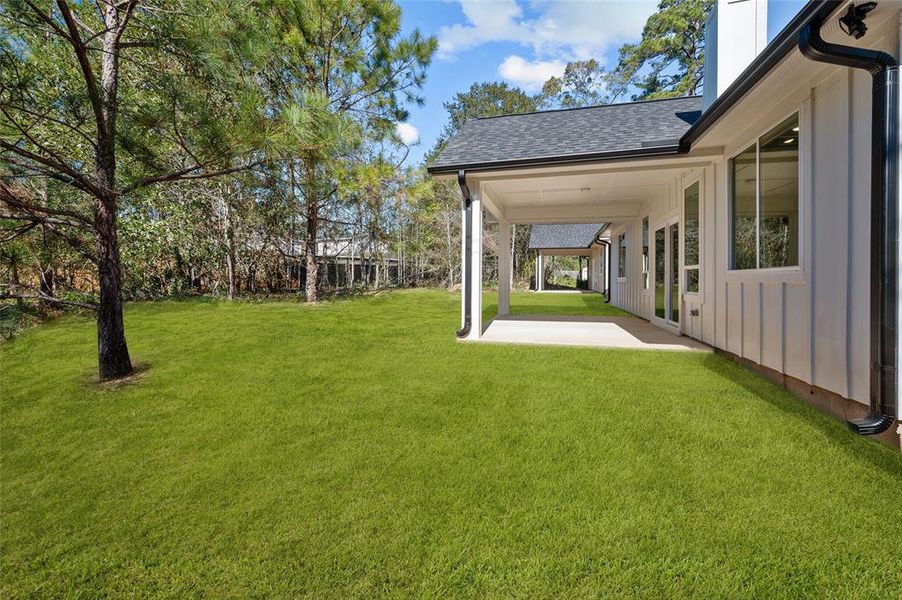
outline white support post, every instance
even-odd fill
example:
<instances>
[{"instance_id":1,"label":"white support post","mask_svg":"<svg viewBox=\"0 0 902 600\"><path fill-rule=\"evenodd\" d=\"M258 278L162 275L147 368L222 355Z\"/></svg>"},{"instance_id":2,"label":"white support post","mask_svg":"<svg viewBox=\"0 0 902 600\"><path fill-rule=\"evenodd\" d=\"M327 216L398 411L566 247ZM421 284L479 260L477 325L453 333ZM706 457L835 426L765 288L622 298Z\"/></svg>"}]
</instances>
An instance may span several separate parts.
<instances>
[{"instance_id":1,"label":"white support post","mask_svg":"<svg viewBox=\"0 0 902 600\"><path fill-rule=\"evenodd\" d=\"M472 213L472 255L471 259L472 269L471 287L472 291L471 304L471 328L468 339L479 339L482 332L482 266L483 244L483 215L481 197L481 193L473 190L471 207Z\"/></svg>"},{"instance_id":2,"label":"white support post","mask_svg":"<svg viewBox=\"0 0 902 600\"><path fill-rule=\"evenodd\" d=\"M544 291L544 257L539 249L537 252L536 263L536 291Z\"/></svg>"},{"instance_id":3,"label":"white support post","mask_svg":"<svg viewBox=\"0 0 902 600\"><path fill-rule=\"evenodd\" d=\"M508 315L510 311L511 271L511 228L510 224L507 220L499 218L498 223L499 228L498 249L498 315L503 316Z\"/></svg>"},{"instance_id":4,"label":"white support post","mask_svg":"<svg viewBox=\"0 0 902 600\"><path fill-rule=\"evenodd\" d=\"M538 291L539 287L538 279L539 280L538 274L539 270L539 254L537 250L536 255L534 270L534 291Z\"/></svg>"}]
</instances>

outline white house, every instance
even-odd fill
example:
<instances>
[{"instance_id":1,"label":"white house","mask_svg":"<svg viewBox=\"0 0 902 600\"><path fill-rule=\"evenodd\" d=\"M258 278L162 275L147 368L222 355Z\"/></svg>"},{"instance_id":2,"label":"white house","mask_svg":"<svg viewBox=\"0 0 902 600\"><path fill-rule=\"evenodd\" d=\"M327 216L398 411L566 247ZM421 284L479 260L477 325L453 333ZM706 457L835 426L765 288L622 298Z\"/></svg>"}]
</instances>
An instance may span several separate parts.
<instances>
[{"instance_id":1,"label":"white house","mask_svg":"<svg viewBox=\"0 0 902 600\"><path fill-rule=\"evenodd\" d=\"M602 245L607 243L600 240L600 234L607 224L599 223L587 223L583 224L541 224L531 226L528 249L535 254L534 291L545 291L547 271L549 259L558 256L577 257L579 267L571 276L577 281L577 286L607 293L607 288L599 271L600 265L598 261L603 260Z\"/></svg>"},{"instance_id":2,"label":"white house","mask_svg":"<svg viewBox=\"0 0 902 600\"><path fill-rule=\"evenodd\" d=\"M344 287L356 284L394 285L398 283L401 276L399 257L393 253L388 243L363 236L356 237L343 237L332 240L319 240L316 245L316 255L322 266L320 277L327 286ZM304 261L307 240L299 239L290 241L281 248L286 258L294 259L288 265L288 276L301 286L306 279L306 269Z\"/></svg>"},{"instance_id":3,"label":"white house","mask_svg":"<svg viewBox=\"0 0 902 600\"><path fill-rule=\"evenodd\" d=\"M611 246L611 303L670 332L694 338L759 370L839 416L847 416L853 429L865 435L887 431L898 417L897 360L899 337L899 100L898 67L902 2L886 0L875 3L827 1L810 3L766 45L766 0L718 0L708 22L705 96L513 115L469 121L428 169L436 177L456 177L463 194L465 284L462 295L462 337L477 341L482 334L481 263L483 218L500 223L499 253L508 253L511 223L609 223L600 237ZM500 273L499 314L509 312L508 273ZM499 265L506 270L509 257L500 256Z\"/></svg>"}]
</instances>

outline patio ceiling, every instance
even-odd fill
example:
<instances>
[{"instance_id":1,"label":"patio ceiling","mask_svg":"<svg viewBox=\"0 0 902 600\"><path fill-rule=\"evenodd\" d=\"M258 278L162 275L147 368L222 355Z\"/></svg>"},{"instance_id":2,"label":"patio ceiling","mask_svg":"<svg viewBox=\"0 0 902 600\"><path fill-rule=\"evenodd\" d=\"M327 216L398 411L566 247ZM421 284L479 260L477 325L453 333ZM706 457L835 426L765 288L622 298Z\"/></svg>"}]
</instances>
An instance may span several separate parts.
<instances>
[{"instance_id":1,"label":"patio ceiling","mask_svg":"<svg viewBox=\"0 0 902 600\"><path fill-rule=\"evenodd\" d=\"M479 184L484 204L493 217L502 217L513 223L575 223L620 221L639 217L640 205L658 198L681 172L688 168L708 164L707 158L681 157L651 162L637 161L623 164L576 168L564 167L473 174L472 181Z\"/></svg>"}]
</instances>

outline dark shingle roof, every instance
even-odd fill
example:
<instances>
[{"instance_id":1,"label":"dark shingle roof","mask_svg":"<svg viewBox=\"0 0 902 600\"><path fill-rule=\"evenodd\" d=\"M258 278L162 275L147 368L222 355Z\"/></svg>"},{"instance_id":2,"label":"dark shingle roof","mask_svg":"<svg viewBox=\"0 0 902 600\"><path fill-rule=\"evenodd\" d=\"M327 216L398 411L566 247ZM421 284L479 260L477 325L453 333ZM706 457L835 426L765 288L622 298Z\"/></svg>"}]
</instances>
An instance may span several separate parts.
<instances>
[{"instance_id":1,"label":"dark shingle roof","mask_svg":"<svg viewBox=\"0 0 902 600\"><path fill-rule=\"evenodd\" d=\"M500 166L556 158L577 159L609 154L630 153L640 154L666 149L677 150L680 136L701 116L701 97L682 98L628 103L473 119L466 122L457 135L452 138L430 167L430 172L451 172L458 169L493 164Z\"/></svg>"},{"instance_id":2,"label":"dark shingle roof","mask_svg":"<svg viewBox=\"0 0 902 600\"><path fill-rule=\"evenodd\" d=\"M532 226L529 241L529 249L572 249L585 248L590 246L600 231L606 224L602 223L590 223L588 224L541 224Z\"/></svg>"}]
</instances>

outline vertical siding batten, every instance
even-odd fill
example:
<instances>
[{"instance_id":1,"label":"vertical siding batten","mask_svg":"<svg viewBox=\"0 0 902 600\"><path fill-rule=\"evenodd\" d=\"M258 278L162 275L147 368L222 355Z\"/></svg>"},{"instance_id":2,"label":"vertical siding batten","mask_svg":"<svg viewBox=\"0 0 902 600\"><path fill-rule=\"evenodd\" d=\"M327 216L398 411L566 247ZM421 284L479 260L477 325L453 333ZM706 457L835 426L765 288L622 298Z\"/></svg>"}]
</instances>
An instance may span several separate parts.
<instances>
[{"instance_id":1,"label":"vertical siding batten","mask_svg":"<svg viewBox=\"0 0 902 600\"><path fill-rule=\"evenodd\" d=\"M846 263L845 276L845 299L844 330L843 334L844 342L844 396L848 398L852 396L851 329L851 309L853 288L851 284L853 268L853 237L854 175L852 158L854 150L854 141L853 118L847 118L847 154L849 158L847 162L846 219L846 229L845 252ZM855 114L854 90L855 92L855 73L853 69L848 69L847 102L849 114Z\"/></svg>"},{"instance_id":2,"label":"vertical siding batten","mask_svg":"<svg viewBox=\"0 0 902 600\"><path fill-rule=\"evenodd\" d=\"M758 312L757 316L758 322L758 337L757 362L764 364L764 330L764 303L763 282L759 281L756 289L758 305Z\"/></svg>"},{"instance_id":3,"label":"vertical siding batten","mask_svg":"<svg viewBox=\"0 0 902 600\"><path fill-rule=\"evenodd\" d=\"M780 337L780 370L782 373L786 373L786 334L787 329L786 320L786 282L781 282L779 287L780 291L780 326L782 335Z\"/></svg>"}]
</instances>

